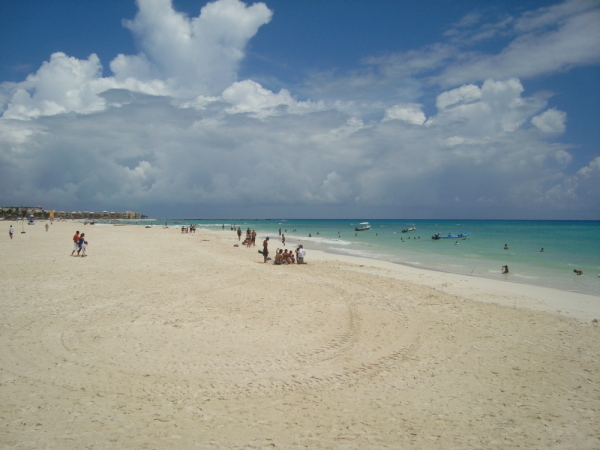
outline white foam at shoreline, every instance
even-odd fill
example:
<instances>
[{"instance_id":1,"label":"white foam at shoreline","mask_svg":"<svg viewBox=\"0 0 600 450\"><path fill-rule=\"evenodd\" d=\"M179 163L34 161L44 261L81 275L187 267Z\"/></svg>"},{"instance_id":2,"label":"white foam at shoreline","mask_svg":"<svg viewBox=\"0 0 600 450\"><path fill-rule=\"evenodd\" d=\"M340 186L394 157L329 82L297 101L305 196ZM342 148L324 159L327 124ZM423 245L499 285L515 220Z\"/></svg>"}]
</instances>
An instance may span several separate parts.
<instances>
[{"instance_id":1,"label":"white foam at shoreline","mask_svg":"<svg viewBox=\"0 0 600 450\"><path fill-rule=\"evenodd\" d=\"M307 257L309 263L311 258L323 260L341 260L360 266L384 269L388 270L396 276L408 282L429 286L456 296L470 300L543 311L555 314L565 315L587 322L600 317L600 297L592 295L529 284L513 282L508 278L502 279L496 279L479 276L472 274L457 274L422 266L418 267L405 262L395 263L387 260L375 259L338 253L332 253L320 250L309 250Z\"/></svg>"}]
</instances>

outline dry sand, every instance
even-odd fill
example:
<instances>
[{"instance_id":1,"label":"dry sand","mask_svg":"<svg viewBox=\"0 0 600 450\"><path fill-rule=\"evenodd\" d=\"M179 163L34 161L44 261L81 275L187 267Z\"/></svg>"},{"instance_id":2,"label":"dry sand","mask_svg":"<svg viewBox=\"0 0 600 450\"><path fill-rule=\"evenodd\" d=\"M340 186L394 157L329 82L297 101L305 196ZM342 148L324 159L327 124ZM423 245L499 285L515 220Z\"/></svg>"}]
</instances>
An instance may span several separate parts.
<instances>
[{"instance_id":1,"label":"dry sand","mask_svg":"<svg viewBox=\"0 0 600 450\"><path fill-rule=\"evenodd\" d=\"M307 251L307 265L279 266L264 263L256 248L234 247L238 237L228 230L182 234L174 228L56 223L46 233L42 223L16 230L14 240L8 240L8 222L0 222L4 237L0 241L0 288L2 319L0 325L0 448L245 448L376 449L529 448L600 449L600 328L591 319L600 318L600 298L515 284L413 269L386 263ZM90 243L87 258L70 257L74 230L84 231Z\"/></svg>"}]
</instances>

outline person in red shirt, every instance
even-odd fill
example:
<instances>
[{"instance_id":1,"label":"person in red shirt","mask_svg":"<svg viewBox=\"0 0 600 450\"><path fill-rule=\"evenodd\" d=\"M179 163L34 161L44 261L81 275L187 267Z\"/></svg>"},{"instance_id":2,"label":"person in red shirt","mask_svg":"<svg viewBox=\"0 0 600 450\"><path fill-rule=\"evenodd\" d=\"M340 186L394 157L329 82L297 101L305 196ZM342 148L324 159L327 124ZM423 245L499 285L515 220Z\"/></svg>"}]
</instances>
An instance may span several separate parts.
<instances>
[{"instance_id":1,"label":"person in red shirt","mask_svg":"<svg viewBox=\"0 0 600 450\"><path fill-rule=\"evenodd\" d=\"M73 241L74 245L73 252L72 250L71 256L73 256L75 252L79 250L79 243L78 245L79 237L79 231L76 231L76 233L73 237Z\"/></svg>"}]
</instances>

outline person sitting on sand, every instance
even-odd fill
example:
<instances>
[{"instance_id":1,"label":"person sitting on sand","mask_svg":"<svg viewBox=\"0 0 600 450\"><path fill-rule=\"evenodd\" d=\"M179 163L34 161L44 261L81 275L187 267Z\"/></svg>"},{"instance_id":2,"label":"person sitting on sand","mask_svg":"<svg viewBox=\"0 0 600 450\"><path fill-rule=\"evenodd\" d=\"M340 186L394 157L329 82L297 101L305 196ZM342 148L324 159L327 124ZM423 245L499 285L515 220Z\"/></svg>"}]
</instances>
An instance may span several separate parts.
<instances>
[{"instance_id":1,"label":"person sitting on sand","mask_svg":"<svg viewBox=\"0 0 600 450\"><path fill-rule=\"evenodd\" d=\"M276 251L275 257L274 264L278 265L285 264L284 258L283 255L283 250L278 248Z\"/></svg>"},{"instance_id":2,"label":"person sitting on sand","mask_svg":"<svg viewBox=\"0 0 600 450\"><path fill-rule=\"evenodd\" d=\"M580 275L584 274L583 273L583 271L582 270L574 269L574 273L579 276Z\"/></svg>"}]
</instances>

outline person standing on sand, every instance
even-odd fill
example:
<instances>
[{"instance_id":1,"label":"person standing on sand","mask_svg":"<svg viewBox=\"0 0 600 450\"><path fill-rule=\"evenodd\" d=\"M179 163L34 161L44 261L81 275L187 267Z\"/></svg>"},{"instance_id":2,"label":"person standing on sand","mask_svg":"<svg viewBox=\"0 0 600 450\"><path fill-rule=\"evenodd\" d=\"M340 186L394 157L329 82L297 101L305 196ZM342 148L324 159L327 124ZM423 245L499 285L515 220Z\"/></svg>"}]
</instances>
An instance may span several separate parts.
<instances>
[{"instance_id":1,"label":"person standing on sand","mask_svg":"<svg viewBox=\"0 0 600 450\"><path fill-rule=\"evenodd\" d=\"M49 226L47 222L45 225L46 232L48 232Z\"/></svg>"},{"instance_id":2,"label":"person standing on sand","mask_svg":"<svg viewBox=\"0 0 600 450\"><path fill-rule=\"evenodd\" d=\"M81 251L81 257L83 257L87 256L86 254L86 250L88 243L84 238L85 234L86 233L82 233L79 240L79 245L78 256L80 251Z\"/></svg>"},{"instance_id":3,"label":"person standing on sand","mask_svg":"<svg viewBox=\"0 0 600 450\"><path fill-rule=\"evenodd\" d=\"M241 227L238 227L237 232L238 237L238 241L242 240L241 239L242 231L241 232Z\"/></svg>"},{"instance_id":4,"label":"person standing on sand","mask_svg":"<svg viewBox=\"0 0 600 450\"><path fill-rule=\"evenodd\" d=\"M305 260L306 252L302 245L300 245L298 249L297 258L297 263L300 264L306 264Z\"/></svg>"},{"instance_id":5,"label":"person standing on sand","mask_svg":"<svg viewBox=\"0 0 600 450\"><path fill-rule=\"evenodd\" d=\"M85 233L81 233L77 242L78 248L77 252L77 256L80 256L80 253L82 249L84 249L84 253L85 255L85 250L84 245L86 244L85 237Z\"/></svg>"},{"instance_id":6,"label":"person standing on sand","mask_svg":"<svg viewBox=\"0 0 600 450\"><path fill-rule=\"evenodd\" d=\"M264 263L266 263L269 252L268 251L268 245L269 237L267 237L263 242L263 251Z\"/></svg>"},{"instance_id":7,"label":"person standing on sand","mask_svg":"<svg viewBox=\"0 0 600 450\"><path fill-rule=\"evenodd\" d=\"M73 236L73 240L74 246L71 256L74 256L74 253L79 250L79 243L78 245L79 237L79 231L76 231L75 235Z\"/></svg>"},{"instance_id":8,"label":"person standing on sand","mask_svg":"<svg viewBox=\"0 0 600 450\"><path fill-rule=\"evenodd\" d=\"M9 229L9 233L10 239L14 239L13 238L14 231L12 225L10 225Z\"/></svg>"}]
</instances>

